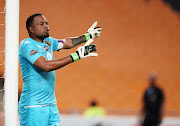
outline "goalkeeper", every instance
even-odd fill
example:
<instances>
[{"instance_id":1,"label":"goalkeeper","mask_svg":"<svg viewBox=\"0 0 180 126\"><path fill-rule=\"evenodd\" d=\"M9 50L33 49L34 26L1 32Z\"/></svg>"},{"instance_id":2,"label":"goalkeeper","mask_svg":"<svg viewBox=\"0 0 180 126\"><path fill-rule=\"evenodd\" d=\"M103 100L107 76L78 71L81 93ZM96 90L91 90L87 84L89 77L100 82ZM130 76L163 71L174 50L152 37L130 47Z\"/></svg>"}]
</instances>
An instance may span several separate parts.
<instances>
[{"instance_id":1,"label":"goalkeeper","mask_svg":"<svg viewBox=\"0 0 180 126\"><path fill-rule=\"evenodd\" d=\"M96 27L97 21L88 29L88 32L81 36L63 39L56 39L49 36L49 28L48 23L46 19L42 14L37 13L32 15L27 19L26 23L26 27L29 34L29 38L22 40L20 44L19 52L19 56L21 71L23 79L23 87L19 103L19 108L20 126L61 126L60 120L59 111L56 104L55 89L54 91L55 85L55 70L65 66L80 59L81 59L93 56L98 56L98 54L92 51L96 51L96 45L90 45L93 41L94 38L99 38L101 31L101 27ZM62 58L54 60L53 57L53 51L59 51L62 49L69 49L74 47L85 42L87 42L84 45L79 47L76 52Z\"/></svg>"}]
</instances>

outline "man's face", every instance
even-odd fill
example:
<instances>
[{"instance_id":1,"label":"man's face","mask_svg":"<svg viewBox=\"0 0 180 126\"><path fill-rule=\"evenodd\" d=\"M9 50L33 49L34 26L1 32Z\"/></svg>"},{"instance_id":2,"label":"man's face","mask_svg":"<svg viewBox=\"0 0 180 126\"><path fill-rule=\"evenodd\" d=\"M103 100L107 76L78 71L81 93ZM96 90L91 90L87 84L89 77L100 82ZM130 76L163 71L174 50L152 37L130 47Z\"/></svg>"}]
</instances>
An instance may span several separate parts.
<instances>
[{"instance_id":1,"label":"man's face","mask_svg":"<svg viewBox=\"0 0 180 126\"><path fill-rule=\"evenodd\" d=\"M39 15L39 16L34 17L32 25L32 33L38 38L43 40L44 38L49 37L49 28L48 23L46 19L43 15Z\"/></svg>"}]
</instances>

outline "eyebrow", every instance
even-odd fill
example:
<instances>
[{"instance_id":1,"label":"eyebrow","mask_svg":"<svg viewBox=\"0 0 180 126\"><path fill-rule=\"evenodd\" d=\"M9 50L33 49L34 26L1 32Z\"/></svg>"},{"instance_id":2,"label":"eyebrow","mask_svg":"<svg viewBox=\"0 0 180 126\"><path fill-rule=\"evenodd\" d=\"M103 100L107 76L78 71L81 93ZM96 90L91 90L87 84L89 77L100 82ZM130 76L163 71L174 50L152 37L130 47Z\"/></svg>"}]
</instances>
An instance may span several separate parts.
<instances>
[{"instance_id":1,"label":"eyebrow","mask_svg":"<svg viewBox=\"0 0 180 126\"><path fill-rule=\"evenodd\" d=\"M48 23L48 21L40 21L40 23Z\"/></svg>"},{"instance_id":2,"label":"eyebrow","mask_svg":"<svg viewBox=\"0 0 180 126\"><path fill-rule=\"evenodd\" d=\"M48 21L39 21L42 23L46 22Z\"/></svg>"}]
</instances>

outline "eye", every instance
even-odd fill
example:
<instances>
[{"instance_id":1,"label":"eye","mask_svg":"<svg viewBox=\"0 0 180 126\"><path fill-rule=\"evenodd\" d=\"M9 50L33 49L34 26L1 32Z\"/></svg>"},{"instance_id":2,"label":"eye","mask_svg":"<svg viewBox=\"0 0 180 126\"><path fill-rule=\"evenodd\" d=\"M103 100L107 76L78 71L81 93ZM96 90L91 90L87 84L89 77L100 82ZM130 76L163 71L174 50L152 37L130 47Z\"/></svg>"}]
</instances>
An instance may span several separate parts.
<instances>
[{"instance_id":1,"label":"eye","mask_svg":"<svg viewBox=\"0 0 180 126\"><path fill-rule=\"evenodd\" d=\"M48 22L45 23L48 25Z\"/></svg>"},{"instance_id":2,"label":"eye","mask_svg":"<svg viewBox=\"0 0 180 126\"><path fill-rule=\"evenodd\" d=\"M43 23L39 24L42 25L43 25Z\"/></svg>"}]
</instances>

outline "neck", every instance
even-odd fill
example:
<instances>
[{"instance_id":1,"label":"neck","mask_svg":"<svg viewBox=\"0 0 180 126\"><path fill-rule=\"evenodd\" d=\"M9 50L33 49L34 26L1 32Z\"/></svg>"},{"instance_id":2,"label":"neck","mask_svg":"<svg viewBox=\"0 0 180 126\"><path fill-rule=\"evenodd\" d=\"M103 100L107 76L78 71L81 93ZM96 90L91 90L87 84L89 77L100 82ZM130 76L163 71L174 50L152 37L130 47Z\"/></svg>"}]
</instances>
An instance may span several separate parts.
<instances>
[{"instance_id":1,"label":"neck","mask_svg":"<svg viewBox=\"0 0 180 126\"><path fill-rule=\"evenodd\" d=\"M43 40L45 40L41 38L37 38L37 37L33 35L29 35L29 37L30 37L36 41L39 42L43 43Z\"/></svg>"},{"instance_id":2,"label":"neck","mask_svg":"<svg viewBox=\"0 0 180 126\"><path fill-rule=\"evenodd\" d=\"M43 40L35 37L30 37L36 41L43 43Z\"/></svg>"},{"instance_id":3,"label":"neck","mask_svg":"<svg viewBox=\"0 0 180 126\"><path fill-rule=\"evenodd\" d=\"M37 38L33 38L34 40L39 42L43 43L44 38L43 40Z\"/></svg>"}]
</instances>

